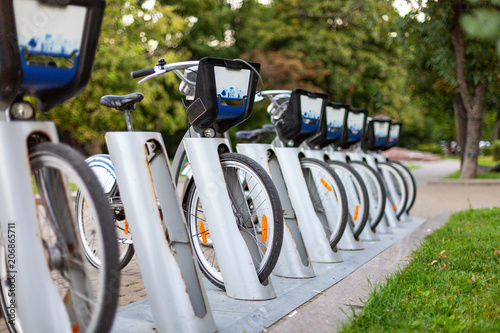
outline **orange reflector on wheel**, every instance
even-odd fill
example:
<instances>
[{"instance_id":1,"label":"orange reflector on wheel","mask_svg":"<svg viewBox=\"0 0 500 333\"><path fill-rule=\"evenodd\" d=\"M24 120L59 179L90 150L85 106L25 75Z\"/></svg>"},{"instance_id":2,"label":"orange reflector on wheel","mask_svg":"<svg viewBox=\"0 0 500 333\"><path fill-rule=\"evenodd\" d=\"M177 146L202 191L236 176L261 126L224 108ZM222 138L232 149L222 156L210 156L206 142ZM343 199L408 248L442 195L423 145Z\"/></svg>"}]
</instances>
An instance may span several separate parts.
<instances>
[{"instance_id":1,"label":"orange reflector on wheel","mask_svg":"<svg viewBox=\"0 0 500 333\"><path fill-rule=\"evenodd\" d=\"M326 181L322 178L321 179L322 184L326 187L324 188L328 188L326 189L331 192L332 190L332 189Z\"/></svg>"},{"instance_id":2,"label":"orange reflector on wheel","mask_svg":"<svg viewBox=\"0 0 500 333\"><path fill-rule=\"evenodd\" d=\"M80 332L80 328L79 324L74 324L72 327L72 332L74 333L78 333Z\"/></svg>"},{"instance_id":3,"label":"orange reflector on wheel","mask_svg":"<svg viewBox=\"0 0 500 333\"><path fill-rule=\"evenodd\" d=\"M267 216L265 215L263 215L262 220L262 238L263 242L266 242L267 240Z\"/></svg>"},{"instance_id":4,"label":"orange reflector on wheel","mask_svg":"<svg viewBox=\"0 0 500 333\"><path fill-rule=\"evenodd\" d=\"M85 202L85 207L88 208L89 208L88 202Z\"/></svg>"},{"instance_id":5,"label":"orange reflector on wheel","mask_svg":"<svg viewBox=\"0 0 500 333\"><path fill-rule=\"evenodd\" d=\"M356 205L354 215L354 221L356 221L358 217L359 207L359 205Z\"/></svg>"},{"instance_id":6,"label":"orange reflector on wheel","mask_svg":"<svg viewBox=\"0 0 500 333\"><path fill-rule=\"evenodd\" d=\"M207 244L207 237L208 231L205 229L202 221L199 221L199 228L200 234L202 238L203 243L206 244Z\"/></svg>"},{"instance_id":7,"label":"orange reflector on wheel","mask_svg":"<svg viewBox=\"0 0 500 333\"><path fill-rule=\"evenodd\" d=\"M397 207L396 205L393 205L393 210L395 211Z\"/></svg>"},{"instance_id":8,"label":"orange reflector on wheel","mask_svg":"<svg viewBox=\"0 0 500 333\"><path fill-rule=\"evenodd\" d=\"M125 235L128 235L129 231L128 222L126 218L125 217L124 225L124 229Z\"/></svg>"}]
</instances>

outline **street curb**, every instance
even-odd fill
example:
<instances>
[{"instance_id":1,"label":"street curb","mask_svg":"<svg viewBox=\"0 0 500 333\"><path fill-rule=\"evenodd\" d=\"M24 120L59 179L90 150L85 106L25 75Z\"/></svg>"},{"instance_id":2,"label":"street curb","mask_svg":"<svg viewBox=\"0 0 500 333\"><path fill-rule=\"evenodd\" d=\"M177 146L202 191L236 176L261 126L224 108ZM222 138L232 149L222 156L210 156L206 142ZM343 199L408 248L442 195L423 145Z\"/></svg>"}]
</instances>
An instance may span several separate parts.
<instances>
[{"instance_id":1,"label":"street curb","mask_svg":"<svg viewBox=\"0 0 500 333\"><path fill-rule=\"evenodd\" d=\"M427 185L459 185L480 186L500 186L500 179L428 179L427 181Z\"/></svg>"}]
</instances>

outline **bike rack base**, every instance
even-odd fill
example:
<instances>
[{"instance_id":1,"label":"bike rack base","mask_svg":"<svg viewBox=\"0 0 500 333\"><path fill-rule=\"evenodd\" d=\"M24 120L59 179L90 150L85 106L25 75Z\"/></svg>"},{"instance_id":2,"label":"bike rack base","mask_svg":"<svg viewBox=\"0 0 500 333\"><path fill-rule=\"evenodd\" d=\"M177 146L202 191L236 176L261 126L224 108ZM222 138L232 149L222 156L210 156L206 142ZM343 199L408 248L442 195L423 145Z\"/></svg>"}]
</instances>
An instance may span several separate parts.
<instances>
[{"instance_id":1,"label":"bike rack base","mask_svg":"<svg viewBox=\"0 0 500 333\"><path fill-rule=\"evenodd\" d=\"M307 255L307 252L299 230L295 214L289 199L284 180L282 176L278 161L272 155L272 146L268 144L238 144L237 147L238 152L250 157L258 163L269 173L278 192L284 213L285 225L282 249L277 263L272 273L282 277L295 278L311 278L315 276L314 271Z\"/></svg>"},{"instance_id":2,"label":"bike rack base","mask_svg":"<svg viewBox=\"0 0 500 333\"><path fill-rule=\"evenodd\" d=\"M159 332L213 332L217 330L200 278L201 274L198 269L183 214L177 199L176 191L170 171L165 147L161 134L152 132L111 132L106 134L107 145L112 159L121 196L134 242L134 246L144 282L150 300L152 316ZM148 162L153 150L155 154L155 158ZM158 201L164 217L162 222Z\"/></svg>"},{"instance_id":3,"label":"bike rack base","mask_svg":"<svg viewBox=\"0 0 500 333\"><path fill-rule=\"evenodd\" d=\"M340 250L351 250L349 251L363 250L363 248L359 241L356 240L349 224L347 225L344 232L338 244L337 245ZM318 150L304 149L304 152L307 157L317 159L324 162L324 156L326 155L326 151ZM342 179L343 181L342 177L338 176Z\"/></svg>"},{"instance_id":4,"label":"bike rack base","mask_svg":"<svg viewBox=\"0 0 500 333\"><path fill-rule=\"evenodd\" d=\"M278 297L272 300L255 302L241 301L230 298L223 292L210 285L204 278L204 283L214 315L215 321L220 333L245 332L254 333L266 331L270 326L303 304L346 277L363 265L419 227L426 219L412 217L404 229L396 229L393 235L380 235L380 241L372 242L362 242L366 251L355 251L343 252L344 262L332 264L322 263L312 263L317 276L311 279L291 279L276 277L271 278L275 290ZM154 333L148 299L144 299L120 308L111 333Z\"/></svg>"},{"instance_id":5,"label":"bike rack base","mask_svg":"<svg viewBox=\"0 0 500 333\"><path fill-rule=\"evenodd\" d=\"M8 257L1 258L11 278L9 282L11 286L9 293L14 293L15 308L9 319L19 322L18 316L23 319L23 330L27 332L69 332L70 321L66 313L66 309L57 289L52 281L46 258L44 254L45 250L40 239L40 234L37 219L37 210L34 194L27 141L29 136L36 132L46 135L51 142L58 143L58 139L56 127L52 122L39 122L29 121L7 122L1 121L0 126L0 163L2 170L0 181L0 211L3 242L6 251L3 255L12 254L13 258L9 256L8 267L5 261ZM14 252L7 252L7 245L12 245ZM30 314L30 318L26 319L24 313ZM36 284L33 279L34 272L36 276ZM1 196L8 193L6 197ZM14 235L14 238L8 237Z\"/></svg>"},{"instance_id":6,"label":"bike rack base","mask_svg":"<svg viewBox=\"0 0 500 333\"><path fill-rule=\"evenodd\" d=\"M240 232L234 215L220 162L218 151L221 146L230 147L229 142L225 139L184 138L183 142L187 156L190 161L193 175L209 228L213 246L225 284L227 295L235 299L250 300L265 300L275 298L276 296L270 281L260 282L249 249Z\"/></svg>"},{"instance_id":7,"label":"bike rack base","mask_svg":"<svg viewBox=\"0 0 500 333\"><path fill-rule=\"evenodd\" d=\"M280 165L287 166L281 169L282 175L288 190L289 198L296 215L302 237L311 261L329 263L342 262L341 254L332 250L321 222L315 213L313 204L308 196L302 195L309 192L305 181L299 159L302 150L298 148L274 148L273 150Z\"/></svg>"}]
</instances>

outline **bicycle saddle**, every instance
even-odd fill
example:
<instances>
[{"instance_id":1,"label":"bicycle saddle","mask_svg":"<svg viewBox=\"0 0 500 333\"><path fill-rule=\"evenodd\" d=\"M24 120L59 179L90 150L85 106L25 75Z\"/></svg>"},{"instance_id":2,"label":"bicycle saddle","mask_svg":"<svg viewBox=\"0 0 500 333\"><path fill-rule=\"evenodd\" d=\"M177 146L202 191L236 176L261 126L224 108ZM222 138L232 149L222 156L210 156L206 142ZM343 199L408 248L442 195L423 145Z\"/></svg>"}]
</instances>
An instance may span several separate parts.
<instances>
[{"instance_id":1,"label":"bicycle saddle","mask_svg":"<svg viewBox=\"0 0 500 333\"><path fill-rule=\"evenodd\" d=\"M260 134L262 134L262 131L259 129L255 130L245 131L238 131L235 136L236 138L237 139L244 142L252 142L258 139Z\"/></svg>"},{"instance_id":2,"label":"bicycle saddle","mask_svg":"<svg viewBox=\"0 0 500 333\"><path fill-rule=\"evenodd\" d=\"M113 95L109 95L103 96L100 100L100 105L107 107L114 108L120 111L131 110L135 110L135 104L143 100L144 95L140 93L133 93L121 96Z\"/></svg>"}]
</instances>

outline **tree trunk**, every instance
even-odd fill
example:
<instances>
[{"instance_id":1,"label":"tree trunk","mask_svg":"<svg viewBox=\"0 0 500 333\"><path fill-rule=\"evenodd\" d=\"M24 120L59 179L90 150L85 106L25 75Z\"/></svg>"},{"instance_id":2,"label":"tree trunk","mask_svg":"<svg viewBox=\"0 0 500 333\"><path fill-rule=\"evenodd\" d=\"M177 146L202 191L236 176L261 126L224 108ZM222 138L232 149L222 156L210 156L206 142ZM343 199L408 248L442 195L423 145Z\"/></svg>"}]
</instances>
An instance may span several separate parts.
<instances>
[{"instance_id":1,"label":"tree trunk","mask_svg":"<svg viewBox=\"0 0 500 333\"><path fill-rule=\"evenodd\" d=\"M481 138L483 120L485 111L484 103L487 85L486 83L481 83L474 88L475 94L472 102L472 106L468 113L467 124L467 135L464 154L464 162L462 166L460 178L468 179L475 178L477 170L477 163L479 152L479 142Z\"/></svg>"},{"instance_id":2,"label":"tree trunk","mask_svg":"<svg viewBox=\"0 0 500 333\"><path fill-rule=\"evenodd\" d=\"M464 105L460 94L457 94L456 98L453 104L455 113L456 129L456 134L457 146L461 148L459 152L460 156L461 166L463 165L465 146L467 134L467 112Z\"/></svg>"},{"instance_id":3,"label":"tree trunk","mask_svg":"<svg viewBox=\"0 0 500 333\"><path fill-rule=\"evenodd\" d=\"M477 163L479 152L479 142L481 137L482 127L483 118L470 117L467 122L467 135L465 147L463 157L463 162L461 170L460 178L466 179L470 179L475 178L477 171Z\"/></svg>"},{"instance_id":4,"label":"tree trunk","mask_svg":"<svg viewBox=\"0 0 500 333\"><path fill-rule=\"evenodd\" d=\"M484 114L484 101L487 85L487 81L481 81L473 87L469 86L465 69L466 63L465 41L462 28L459 22L463 12L464 3L459 1L452 4L453 18L453 23L451 26L450 36L455 53L455 64L458 87L458 93L460 94L467 117L467 128L465 142L465 148L463 152L463 161L460 178L475 178L477 169L477 162L479 150L479 143L481 136L482 125Z\"/></svg>"},{"instance_id":5,"label":"tree trunk","mask_svg":"<svg viewBox=\"0 0 500 333\"><path fill-rule=\"evenodd\" d=\"M91 139L90 142L89 153L91 156L102 152L101 145L101 141L98 139Z\"/></svg>"}]
</instances>

